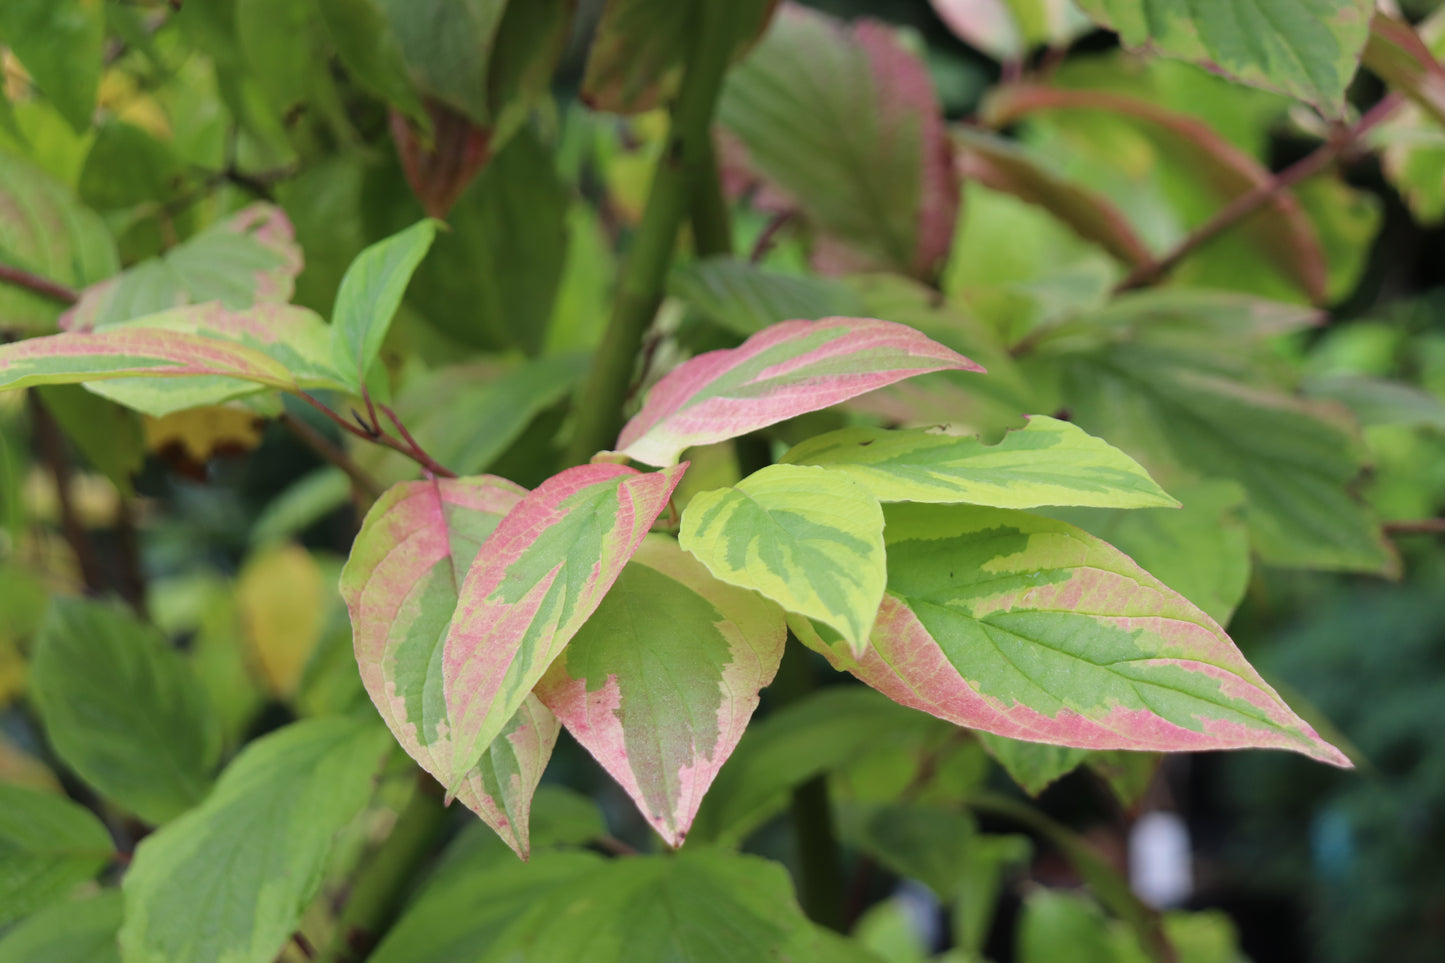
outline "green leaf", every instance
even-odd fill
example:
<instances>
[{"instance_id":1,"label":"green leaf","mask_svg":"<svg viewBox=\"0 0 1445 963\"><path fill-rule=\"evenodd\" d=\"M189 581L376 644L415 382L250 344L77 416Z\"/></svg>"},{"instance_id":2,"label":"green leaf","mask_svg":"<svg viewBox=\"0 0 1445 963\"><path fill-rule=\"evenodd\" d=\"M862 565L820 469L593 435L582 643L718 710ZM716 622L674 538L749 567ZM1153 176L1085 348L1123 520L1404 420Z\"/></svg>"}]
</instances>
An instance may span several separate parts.
<instances>
[{"instance_id":1,"label":"green leaf","mask_svg":"<svg viewBox=\"0 0 1445 963\"><path fill-rule=\"evenodd\" d=\"M553 155L530 129L519 130L461 196L446 218L452 229L438 238L429 256L418 270L408 298L438 328L466 343L484 347L517 348L534 355L543 343L567 252L567 214L570 203L570 191L558 178Z\"/></svg>"},{"instance_id":2,"label":"green leaf","mask_svg":"<svg viewBox=\"0 0 1445 963\"><path fill-rule=\"evenodd\" d=\"M191 667L153 628L116 609L97 603L57 598L37 638L30 686L50 741L59 757L92 788L152 825L165 823L199 803L208 791L221 748L220 726Z\"/></svg>"},{"instance_id":3,"label":"green leaf","mask_svg":"<svg viewBox=\"0 0 1445 963\"><path fill-rule=\"evenodd\" d=\"M669 537L651 536L644 541L598 608L539 682L535 693L631 796L646 819L673 848L681 846L709 786L741 737L757 705L759 690L771 682L781 661L786 633L782 612L770 602L716 580Z\"/></svg>"},{"instance_id":4,"label":"green leaf","mask_svg":"<svg viewBox=\"0 0 1445 963\"><path fill-rule=\"evenodd\" d=\"M733 487L698 493L684 512L679 539L683 549L700 559L719 580L757 591L792 612L822 621L840 631L856 654L863 652L882 598L886 574L882 509L866 488L838 472L806 466L773 465L756 472Z\"/></svg>"},{"instance_id":5,"label":"green leaf","mask_svg":"<svg viewBox=\"0 0 1445 963\"><path fill-rule=\"evenodd\" d=\"M423 92L439 99L467 115L478 124L486 125L494 118L487 97L487 72L495 40L508 0L372 0L382 11L416 82Z\"/></svg>"},{"instance_id":6,"label":"green leaf","mask_svg":"<svg viewBox=\"0 0 1445 963\"><path fill-rule=\"evenodd\" d=\"M133 497L132 479L143 467L146 452L144 432L139 417L134 413L95 395L76 385L53 385L37 388L39 395L66 435L92 465L109 479L123 496Z\"/></svg>"},{"instance_id":7,"label":"green leaf","mask_svg":"<svg viewBox=\"0 0 1445 963\"><path fill-rule=\"evenodd\" d=\"M1259 747L1289 749L1346 768L1350 762L1297 716L1251 667L1215 622L1115 549L1071 526L1023 513L968 507L905 505L889 506L887 531L889 585L868 650L859 658L839 642L823 639L795 620L794 631L832 661L895 700L960 725L1021 739L1092 749L1184 750Z\"/></svg>"},{"instance_id":8,"label":"green leaf","mask_svg":"<svg viewBox=\"0 0 1445 963\"><path fill-rule=\"evenodd\" d=\"M1363 426L1394 425L1411 425L1445 431L1445 401L1428 391L1398 382L1384 379L1338 374L1307 378L1300 386L1306 397L1336 401L1349 409Z\"/></svg>"},{"instance_id":9,"label":"green leaf","mask_svg":"<svg viewBox=\"0 0 1445 963\"><path fill-rule=\"evenodd\" d=\"M589 53L581 93L585 102L594 109L618 113L635 113L656 107L676 93L685 63L695 47L706 5L722 2L731 8L728 35L706 38L708 43L726 43L735 51L752 41L768 22L778 0L607 0Z\"/></svg>"},{"instance_id":10,"label":"green leaf","mask_svg":"<svg viewBox=\"0 0 1445 963\"><path fill-rule=\"evenodd\" d=\"M83 288L115 273L120 267L114 243L99 215L81 205L72 191L43 170L6 151L0 150L0 201L7 213L0 221L0 262L72 288ZM66 303L9 283L0 285L0 327L34 333L52 330Z\"/></svg>"},{"instance_id":11,"label":"green leaf","mask_svg":"<svg viewBox=\"0 0 1445 963\"><path fill-rule=\"evenodd\" d=\"M781 865L754 857L710 851L608 861L567 888L557 891L518 924L513 959L533 963L574 960L592 963L663 963L679 959L701 963L755 963L765 960L797 958L783 952L793 939L811 936L813 928L798 908L787 873Z\"/></svg>"},{"instance_id":12,"label":"green leaf","mask_svg":"<svg viewBox=\"0 0 1445 963\"><path fill-rule=\"evenodd\" d=\"M1089 750L1031 742L1025 742L986 732L978 732L978 738L1012 779L1031 796L1037 796L1050 785L1088 760L1092 754Z\"/></svg>"},{"instance_id":13,"label":"green leaf","mask_svg":"<svg viewBox=\"0 0 1445 963\"><path fill-rule=\"evenodd\" d=\"M729 761L720 772L697 815L692 834L693 841L710 841L722 846L736 846L768 817L786 808L790 788L820 775L847 765L869 750L911 745L931 729L942 725L932 718L905 708L861 686L839 686L823 689L804 700L779 709L749 727Z\"/></svg>"},{"instance_id":14,"label":"green leaf","mask_svg":"<svg viewBox=\"0 0 1445 963\"><path fill-rule=\"evenodd\" d=\"M358 393L380 351L390 325L414 272L432 245L440 222L428 218L403 231L370 246L354 259L343 278L337 296L332 319L333 351L336 370L348 379L351 390Z\"/></svg>"},{"instance_id":15,"label":"green leaf","mask_svg":"<svg viewBox=\"0 0 1445 963\"><path fill-rule=\"evenodd\" d=\"M333 717L299 721L251 743L226 769L206 802L141 841L124 880L125 918L119 937L126 963L172 963L203 960L209 963L271 963L286 943L319 888L334 836L361 812L371 795L374 777L390 740L385 731L370 721Z\"/></svg>"},{"instance_id":16,"label":"green leaf","mask_svg":"<svg viewBox=\"0 0 1445 963\"><path fill-rule=\"evenodd\" d=\"M586 852L543 853L525 865L474 859L460 866L452 866L416 899L368 959L374 963L451 963L495 960L501 955L495 951L510 929L528 912L597 870L603 860Z\"/></svg>"},{"instance_id":17,"label":"green leaf","mask_svg":"<svg viewBox=\"0 0 1445 963\"><path fill-rule=\"evenodd\" d=\"M451 792L517 712L553 661L597 607L668 502L686 465L646 475L620 465L589 464L562 471L522 498L484 542L462 585L443 647L443 685L454 753L446 782Z\"/></svg>"},{"instance_id":18,"label":"green leaf","mask_svg":"<svg viewBox=\"0 0 1445 963\"><path fill-rule=\"evenodd\" d=\"M1353 77L1368 37L1373 4L1370 0L1247 0L1226 4L1196 4L1184 0L1078 0L1081 8L1101 23L1118 31L1127 46L1151 48L1169 56L1204 64L1242 82L1291 94L1337 116L1343 111L1345 90Z\"/></svg>"},{"instance_id":19,"label":"green leaf","mask_svg":"<svg viewBox=\"0 0 1445 963\"><path fill-rule=\"evenodd\" d=\"M168 250L164 255L139 263L115 277L84 289L77 304L61 318L61 327L70 331L86 331L184 306L218 300L226 309L241 310L258 303L283 304L291 299L304 260L290 223L282 209L266 203L255 203Z\"/></svg>"},{"instance_id":20,"label":"green leaf","mask_svg":"<svg viewBox=\"0 0 1445 963\"><path fill-rule=\"evenodd\" d=\"M314 470L296 480L271 500L256 517L250 531L250 544L257 547L294 537L347 503L352 491L352 482L341 468L329 465Z\"/></svg>"},{"instance_id":21,"label":"green leaf","mask_svg":"<svg viewBox=\"0 0 1445 963\"><path fill-rule=\"evenodd\" d=\"M0 38L27 69L42 92L77 132L90 128L101 74L105 23L101 0L6 0L0 7Z\"/></svg>"},{"instance_id":22,"label":"green leaf","mask_svg":"<svg viewBox=\"0 0 1445 963\"><path fill-rule=\"evenodd\" d=\"M364 686L402 747L439 781L451 780L454 749L443 693L442 642L468 572L481 547L507 513L521 501L525 491L501 478L487 477L413 482L393 486L376 502L363 523L341 577L340 588L351 617L355 653ZM517 709L489 750L456 790L458 797L490 826L524 859L529 853L528 805L556 739L558 723L536 699L528 699Z\"/></svg>"},{"instance_id":23,"label":"green leaf","mask_svg":"<svg viewBox=\"0 0 1445 963\"><path fill-rule=\"evenodd\" d=\"M119 890L110 889L89 898L54 904L38 912L5 933L0 940L0 963L121 963L116 936L122 920L122 900Z\"/></svg>"},{"instance_id":24,"label":"green leaf","mask_svg":"<svg viewBox=\"0 0 1445 963\"><path fill-rule=\"evenodd\" d=\"M487 361L449 366L412 379L397 393L394 408L422 447L442 464L464 476L484 472L517 441L540 414L565 399L585 374L588 357L578 354L525 360L515 365ZM380 472L386 477L415 477L414 463L386 453L388 468Z\"/></svg>"},{"instance_id":25,"label":"green leaf","mask_svg":"<svg viewBox=\"0 0 1445 963\"><path fill-rule=\"evenodd\" d=\"M1020 963L1048 963L1065 958L1080 963L1117 963L1121 959L1120 948L1107 920L1093 902L1082 896L1045 889L1036 889L1027 895L1019 924L1018 941Z\"/></svg>"},{"instance_id":26,"label":"green leaf","mask_svg":"<svg viewBox=\"0 0 1445 963\"><path fill-rule=\"evenodd\" d=\"M834 273L865 268L888 270L926 279L933 275L948 251L958 205L958 181L949 159L940 110L926 68L890 29L875 21L862 21L850 27L799 5L785 5L756 49L729 75L718 108L718 121L741 143L740 163L780 189L786 207L797 207L828 242L815 245L814 261Z\"/></svg>"},{"instance_id":27,"label":"green leaf","mask_svg":"<svg viewBox=\"0 0 1445 963\"><path fill-rule=\"evenodd\" d=\"M668 292L721 327L747 338L776 322L797 319L815 320L835 316L859 316L864 314L859 298L844 284L815 277L783 274L731 257L712 257L678 266L672 271Z\"/></svg>"},{"instance_id":28,"label":"green leaf","mask_svg":"<svg viewBox=\"0 0 1445 963\"><path fill-rule=\"evenodd\" d=\"M1008 432L998 444L988 445L975 436L961 436L935 429L893 430L861 428L846 429L819 436L795 447L783 458L786 463L816 465L847 475L883 502L969 503L1019 509L1061 504L1119 508L1176 507L1179 503L1162 490L1137 463L1122 452L1069 423L1034 415L1023 429Z\"/></svg>"},{"instance_id":29,"label":"green leaf","mask_svg":"<svg viewBox=\"0 0 1445 963\"><path fill-rule=\"evenodd\" d=\"M900 876L925 883L941 900L954 899L967 856L978 838L974 820L965 812L913 803L895 803L878 805L854 804L845 808L840 821L840 830L860 847Z\"/></svg>"},{"instance_id":30,"label":"green leaf","mask_svg":"<svg viewBox=\"0 0 1445 963\"><path fill-rule=\"evenodd\" d=\"M413 85L400 44L385 17L382 6L375 0L317 0L317 8L337 54L342 63L361 85L373 91L424 129L429 122L420 97Z\"/></svg>"},{"instance_id":31,"label":"green leaf","mask_svg":"<svg viewBox=\"0 0 1445 963\"><path fill-rule=\"evenodd\" d=\"M108 830L88 810L63 797L0 782L0 926L63 899L76 886L94 876L113 859L114 849Z\"/></svg>"},{"instance_id":32,"label":"green leaf","mask_svg":"<svg viewBox=\"0 0 1445 963\"><path fill-rule=\"evenodd\" d=\"M1399 565L1374 520L1349 491L1364 466L1361 443L1350 425L1329 409L1238 378L1238 358L1210 354L1203 347L1138 342L1072 354L1060 359L1064 398L1075 421L1090 431L1101 431L1157 474L1167 478L1181 469L1208 478L1231 479L1243 487L1248 498L1247 521L1253 548L1268 563L1309 568L1387 572Z\"/></svg>"}]
</instances>

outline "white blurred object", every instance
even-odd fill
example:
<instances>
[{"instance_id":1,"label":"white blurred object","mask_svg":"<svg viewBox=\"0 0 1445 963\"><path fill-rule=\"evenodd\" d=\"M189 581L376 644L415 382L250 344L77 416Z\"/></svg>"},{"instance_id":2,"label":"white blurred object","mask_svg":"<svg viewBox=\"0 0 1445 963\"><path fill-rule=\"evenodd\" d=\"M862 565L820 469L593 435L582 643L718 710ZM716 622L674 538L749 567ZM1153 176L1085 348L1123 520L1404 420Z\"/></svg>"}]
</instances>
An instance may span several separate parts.
<instances>
[{"instance_id":1,"label":"white blurred object","mask_svg":"<svg viewBox=\"0 0 1445 963\"><path fill-rule=\"evenodd\" d=\"M1131 887L1141 900L1157 908L1177 906L1185 902L1193 891L1191 843L1186 823L1179 813L1157 810L1141 816L1131 829L1129 841L1129 875Z\"/></svg>"}]
</instances>

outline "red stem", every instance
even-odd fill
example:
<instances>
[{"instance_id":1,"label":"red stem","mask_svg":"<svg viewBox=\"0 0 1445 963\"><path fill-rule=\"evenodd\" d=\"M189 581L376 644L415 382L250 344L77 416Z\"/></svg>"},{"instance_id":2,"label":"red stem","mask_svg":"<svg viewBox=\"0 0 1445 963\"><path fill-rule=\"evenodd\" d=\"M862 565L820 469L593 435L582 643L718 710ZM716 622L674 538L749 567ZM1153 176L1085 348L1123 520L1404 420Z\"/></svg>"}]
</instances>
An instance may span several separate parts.
<instances>
[{"instance_id":1,"label":"red stem","mask_svg":"<svg viewBox=\"0 0 1445 963\"><path fill-rule=\"evenodd\" d=\"M78 301L79 295L76 290L58 282L48 279L11 265L0 263L0 280L32 291L64 304L71 305Z\"/></svg>"},{"instance_id":2,"label":"red stem","mask_svg":"<svg viewBox=\"0 0 1445 963\"><path fill-rule=\"evenodd\" d=\"M1203 245L1261 208L1297 184L1319 172L1358 142L1363 135L1388 118L1406 100L1402 94L1392 93L1381 100L1339 137L1335 137L1267 182L1236 197L1183 239L1166 255L1137 268L1115 288L1116 294L1152 285L1161 280L1183 260Z\"/></svg>"}]
</instances>

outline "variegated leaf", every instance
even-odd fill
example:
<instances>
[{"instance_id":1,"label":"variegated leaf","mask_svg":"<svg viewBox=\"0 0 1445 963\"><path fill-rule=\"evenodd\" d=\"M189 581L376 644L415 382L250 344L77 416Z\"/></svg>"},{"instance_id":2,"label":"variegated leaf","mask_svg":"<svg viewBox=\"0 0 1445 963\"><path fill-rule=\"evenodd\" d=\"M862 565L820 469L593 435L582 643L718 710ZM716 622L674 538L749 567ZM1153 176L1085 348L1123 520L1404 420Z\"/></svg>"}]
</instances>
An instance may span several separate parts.
<instances>
[{"instance_id":1,"label":"variegated leaf","mask_svg":"<svg viewBox=\"0 0 1445 963\"><path fill-rule=\"evenodd\" d=\"M782 610L754 593L719 582L670 538L656 534L645 540L606 598L537 685L536 694L632 797L646 819L673 848L682 844L707 789L741 737L758 703L758 690L772 681L781 660L786 633Z\"/></svg>"},{"instance_id":2,"label":"variegated leaf","mask_svg":"<svg viewBox=\"0 0 1445 963\"><path fill-rule=\"evenodd\" d=\"M259 304L237 313L212 303L174 310L90 332L68 332L0 346L0 391L34 385L84 382L99 394L153 415L219 402L270 389L298 392L309 388L344 388L329 366L329 328L309 310L288 305ZM122 387L112 379L142 379L137 385Z\"/></svg>"},{"instance_id":3,"label":"variegated leaf","mask_svg":"<svg viewBox=\"0 0 1445 963\"><path fill-rule=\"evenodd\" d=\"M684 513L679 537L682 548L696 556L721 581L758 591L789 611L825 622L838 631L858 655L864 650L883 595L886 573L882 508L868 490L841 473L810 466L773 465L763 469L731 488L702 492L694 497Z\"/></svg>"},{"instance_id":4,"label":"variegated leaf","mask_svg":"<svg viewBox=\"0 0 1445 963\"><path fill-rule=\"evenodd\" d=\"M526 491L501 478L482 476L474 478L403 483L390 488L368 513L343 572L340 586L351 616L355 652L362 680L374 703L404 749L438 780L450 780L453 748L443 695L441 647L464 580L481 545ZM528 808L558 732L558 722L533 698L522 705L481 760L457 787L456 795L525 859L528 854Z\"/></svg>"},{"instance_id":5,"label":"variegated leaf","mask_svg":"<svg viewBox=\"0 0 1445 963\"><path fill-rule=\"evenodd\" d=\"M897 701L958 724L1018 739L1091 749L1196 750L1259 747L1288 749L1346 768L1350 761L1297 716L1253 669L1212 619L1105 543L1069 525L1023 513L984 508L899 505L887 510L889 585L868 650L860 659L795 618L794 631L831 661Z\"/></svg>"},{"instance_id":6,"label":"variegated leaf","mask_svg":"<svg viewBox=\"0 0 1445 963\"><path fill-rule=\"evenodd\" d=\"M241 310L257 303L285 303L291 299L296 278L303 266L303 256L290 221L279 207L264 203L255 203L171 249L162 256L140 262L119 275L84 289L77 304L60 317L60 327L69 331L86 331L192 304L219 301L226 309Z\"/></svg>"},{"instance_id":7,"label":"variegated leaf","mask_svg":"<svg viewBox=\"0 0 1445 963\"><path fill-rule=\"evenodd\" d=\"M1044 416L1032 416L1024 428L1007 433L999 443L989 446L973 435L960 436L930 429L894 431L870 428L845 429L818 436L795 447L783 458L786 463L817 465L847 474L883 502L967 503L1017 509L1054 505L1118 508L1177 507L1179 503L1162 490L1141 466L1121 451L1069 423Z\"/></svg>"},{"instance_id":8,"label":"variegated leaf","mask_svg":"<svg viewBox=\"0 0 1445 963\"><path fill-rule=\"evenodd\" d=\"M467 574L444 644L443 688L454 748L448 786L454 789L521 705L552 662L597 607L668 502L686 464L648 475L619 465L594 464L575 467L552 477L518 503L483 544L477 562Z\"/></svg>"},{"instance_id":9,"label":"variegated leaf","mask_svg":"<svg viewBox=\"0 0 1445 963\"><path fill-rule=\"evenodd\" d=\"M674 465L685 448L726 440L810 411L818 410L913 376L946 369L983 371L977 364L904 325L880 320L836 317L813 321L792 320L773 325L734 348L708 352L683 363L654 385L642 410L624 428L618 442L622 454L649 464Z\"/></svg>"}]
</instances>

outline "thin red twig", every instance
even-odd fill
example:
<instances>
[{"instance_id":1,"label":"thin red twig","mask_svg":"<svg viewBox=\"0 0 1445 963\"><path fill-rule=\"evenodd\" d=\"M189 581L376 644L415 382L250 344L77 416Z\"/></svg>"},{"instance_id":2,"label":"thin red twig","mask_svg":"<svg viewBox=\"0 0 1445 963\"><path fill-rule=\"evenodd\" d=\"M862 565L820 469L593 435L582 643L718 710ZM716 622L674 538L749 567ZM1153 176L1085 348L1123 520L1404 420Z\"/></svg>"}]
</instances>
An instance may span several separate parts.
<instances>
[{"instance_id":1,"label":"thin red twig","mask_svg":"<svg viewBox=\"0 0 1445 963\"><path fill-rule=\"evenodd\" d=\"M1406 101L1402 94L1392 93L1381 100L1340 136L1332 138L1313 152L1278 174L1268 182L1237 196L1207 221L1184 238L1164 256L1135 269L1115 289L1116 294L1155 284L1198 248L1267 204L1297 184L1320 172L1342 154L1356 145L1363 136L1386 119Z\"/></svg>"},{"instance_id":2,"label":"thin red twig","mask_svg":"<svg viewBox=\"0 0 1445 963\"><path fill-rule=\"evenodd\" d=\"M0 263L0 280L35 292L58 302L69 305L77 302L80 296L74 288L11 265Z\"/></svg>"},{"instance_id":3,"label":"thin red twig","mask_svg":"<svg viewBox=\"0 0 1445 963\"><path fill-rule=\"evenodd\" d=\"M1445 534L1445 517L1427 519L1395 521L1384 522L1383 528L1386 533L1391 535L1402 534Z\"/></svg>"}]
</instances>

